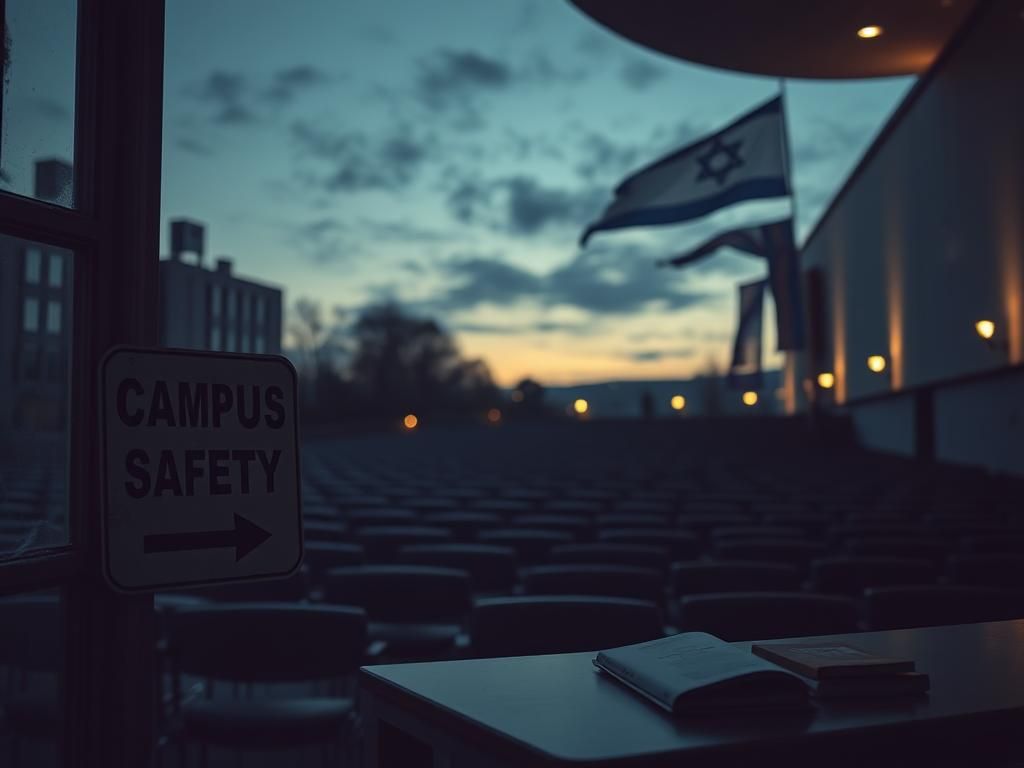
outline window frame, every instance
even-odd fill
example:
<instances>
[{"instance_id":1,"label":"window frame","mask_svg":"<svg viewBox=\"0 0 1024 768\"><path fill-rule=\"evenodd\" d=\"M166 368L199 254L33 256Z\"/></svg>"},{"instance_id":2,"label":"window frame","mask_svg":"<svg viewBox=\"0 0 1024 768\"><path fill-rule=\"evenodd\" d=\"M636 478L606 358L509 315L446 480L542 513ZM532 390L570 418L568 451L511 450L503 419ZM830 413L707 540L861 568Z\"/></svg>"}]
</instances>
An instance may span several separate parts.
<instances>
[{"instance_id":1,"label":"window frame","mask_svg":"<svg viewBox=\"0 0 1024 768\"><path fill-rule=\"evenodd\" d=\"M103 578L100 529L102 480L99 475L98 368L103 355L112 345L157 345L160 174L163 86L164 0L77 0L74 180L74 209L0 191L0 232L71 252L74 263L70 285L71 312L64 312L62 333L69 338L68 466L67 503L69 543L0 561L0 596L59 588L62 595L64 663L61 690L64 717L59 742L61 765L72 768L102 765L119 768L152 764L154 749L154 624L152 596L116 594ZM0 0L0 19L6 18L6 2Z\"/></svg>"}]
</instances>

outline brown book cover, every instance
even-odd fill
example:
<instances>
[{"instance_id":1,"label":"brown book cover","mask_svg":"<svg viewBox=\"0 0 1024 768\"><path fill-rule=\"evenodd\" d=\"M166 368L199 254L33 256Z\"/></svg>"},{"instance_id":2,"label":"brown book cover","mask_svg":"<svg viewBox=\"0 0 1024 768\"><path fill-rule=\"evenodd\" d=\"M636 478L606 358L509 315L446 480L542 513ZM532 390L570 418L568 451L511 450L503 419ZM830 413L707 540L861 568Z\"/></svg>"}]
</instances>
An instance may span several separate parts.
<instances>
[{"instance_id":1,"label":"brown book cover","mask_svg":"<svg viewBox=\"0 0 1024 768\"><path fill-rule=\"evenodd\" d=\"M751 649L753 653L782 667L814 680L825 680L841 678L877 676L913 672L916 664L911 660L877 656L845 643L833 642L803 642L799 643L784 643L754 644Z\"/></svg>"}]
</instances>

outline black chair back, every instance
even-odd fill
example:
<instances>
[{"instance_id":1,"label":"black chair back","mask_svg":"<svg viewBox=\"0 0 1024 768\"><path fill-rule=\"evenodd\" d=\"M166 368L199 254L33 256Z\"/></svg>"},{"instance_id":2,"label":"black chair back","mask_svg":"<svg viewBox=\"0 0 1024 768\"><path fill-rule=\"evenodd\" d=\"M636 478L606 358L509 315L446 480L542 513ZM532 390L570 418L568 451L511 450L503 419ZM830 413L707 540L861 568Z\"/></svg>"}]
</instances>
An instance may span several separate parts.
<instances>
[{"instance_id":1,"label":"black chair back","mask_svg":"<svg viewBox=\"0 0 1024 768\"><path fill-rule=\"evenodd\" d=\"M1005 620L1024 617L1024 595L1005 590L982 587L969 587L949 585L924 585L869 588L865 593L865 613L868 629L881 630Z\"/></svg>"},{"instance_id":2,"label":"black chair back","mask_svg":"<svg viewBox=\"0 0 1024 768\"><path fill-rule=\"evenodd\" d=\"M573 563L610 564L654 568L663 572L668 570L671 560L671 554L668 546L656 546L636 544L617 544L600 542L598 543L564 545L553 548L550 553L550 561L554 564L562 563L566 564Z\"/></svg>"},{"instance_id":3,"label":"black chair back","mask_svg":"<svg viewBox=\"0 0 1024 768\"><path fill-rule=\"evenodd\" d=\"M728 641L752 640L852 632L857 630L857 615L854 601L848 598L797 593L750 592L696 595L679 600L678 624L680 631L705 631Z\"/></svg>"},{"instance_id":4,"label":"black chair back","mask_svg":"<svg viewBox=\"0 0 1024 768\"><path fill-rule=\"evenodd\" d=\"M673 594L677 596L706 593L765 591L798 591L801 583L800 570L794 566L784 564L749 561L717 561L713 562L675 563L672 568L671 583Z\"/></svg>"},{"instance_id":5,"label":"black chair back","mask_svg":"<svg viewBox=\"0 0 1024 768\"><path fill-rule=\"evenodd\" d=\"M656 569L628 566L581 564L541 566L525 569L522 574L524 593L531 595L590 595L634 598L662 604L664 600L664 591L662 573Z\"/></svg>"},{"instance_id":6,"label":"black chair back","mask_svg":"<svg viewBox=\"0 0 1024 768\"><path fill-rule=\"evenodd\" d=\"M599 650L658 638L663 634L661 614L655 603L621 598L561 596L554 597L490 598L476 601L471 617L472 652L479 657L511 656Z\"/></svg>"},{"instance_id":7,"label":"black chair back","mask_svg":"<svg viewBox=\"0 0 1024 768\"><path fill-rule=\"evenodd\" d=\"M367 565L328 570L324 578L324 597L330 603L359 606L364 609L371 620L386 622L440 622L459 621L468 613L471 603L471 582L468 573L461 570L413 565Z\"/></svg>"},{"instance_id":8,"label":"black chair back","mask_svg":"<svg viewBox=\"0 0 1024 768\"><path fill-rule=\"evenodd\" d=\"M860 596L867 587L933 584L936 579L936 566L927 560L900 558L870 557L832 557L817 560L811 564L811 586L816 592Z\"/></svg>"},{"instance_id":9,"label":"black chair back","mask_svg":"<svg viewBox=\"0 0 1024 768\"><path fill-rule=\"evenodd\" d=\"M355 607L301 606L267 603L229 604L180 608L167 616L168 648L180 671L219 680L273 683L296 682L342 677L354 671L362 661L367 638L367 619L364 611Z\"/></svg>"},{"instance_id":10,"label":"black chair back","mask_svg":"<svg viewBox=\"0 0 1024 768\"><path fill-rule=\"evenodd\" d=\"M456 543L452 544L427 544L406 546L400 550L398 559L404 563L455 569L469 573L475 591L492 592L510 590L514 587L517 579L517 557L515 549L496 545Z\"/></svg>"}]
</instances>

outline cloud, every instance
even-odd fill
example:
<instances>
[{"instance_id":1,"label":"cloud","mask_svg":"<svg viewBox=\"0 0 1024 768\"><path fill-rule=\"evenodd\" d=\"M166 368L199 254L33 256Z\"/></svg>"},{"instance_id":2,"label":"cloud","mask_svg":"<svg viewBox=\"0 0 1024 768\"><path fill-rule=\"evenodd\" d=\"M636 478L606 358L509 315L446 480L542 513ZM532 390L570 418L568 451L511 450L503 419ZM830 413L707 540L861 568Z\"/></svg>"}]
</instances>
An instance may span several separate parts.
<instances>
[{"instance_id":1,"label":"cloud","mask_svg":"<svg viewBox=\"0 0 1024 768\"><path fill-rule=\"evenodd\" d=\"M378 241L410 242L415 243L433 243L449 241L452 237L451 233L418 225L404 219L382 219L363 217L358 222L362 232L372 239Z\"/></svg>"},{"instance_id":2,"label":"cloud","mask_svg":"<svg viewBox=\"0 0 1024 768\"><path fill-rule=\"evenodd\" d=\"M477 93L505 89L512 81L512 71L506 64L474 51L443 49L422 60L416 86L418 97L429 108L439 111L453 106L465 109Z\"/></svg>"},{"instance_id":3,"label":"cloud","mask_svg":"<svg viewBox=\"0 0 1024 768\"><path fill-rule=\"evenodd\" d=\"M346 192L379 189L393 191L403 188L412 182L433 150L433 139L416 135L407 127L399 127L390 135L379 137L360 131L333 131L306 121L297 121L291 125L291 135L301 162L308 160L316 170L306 174L306 180L330 192Z\"/></svg>"},{"instance_id":4,"label":"cloud","mask_svg":"<svg viewBox=\"0 0 1024 768\"><path fill-rule=\"evenodd\" d=\"M624 175L640 163L640 148L634 144L624 144L616 142L598 132L591 132L579 139L578 146L581 156L575 167L576 172L584 179L591 180L601 177L616 177Z\"/></svg>"},{"instance_id":5,"label":"cloud","mask_svg":"<svg viewBox=\"0 0 1024 768\"><path fill-rule=\"evenodd\" d=\"M587 31L580 36L575 44L575 48L580 52L586 55L603 61L606 57L606 55L614 45L612 40L608 34L604 34L593 31Z\"/></svg>"},{"instance_id":6,"label":"cloud","mask_svg":"<svg viewBox=\"0 0 1024 768\"><path fill-rule=\"evenodd\" d=\"M224 125L241 125L255 123L270 110L279 110L291 103L301 93L327 82L331 79L325 71L308 64L297 64L279 70L267 77L250 75L237 71L218 69L213 70L202 80L187 87L185 94L212 111L210 116L213 122Z\"/></svg>"},{"instance_id":7,"label":"cloud","mask_svg":"<svg viewBox=\"0 0 1024 768\"><path fill-rule=\"evenodd\" d=\"M493 257L471 256L456 257L446 264L446 273L455 280L455 285L433 302L434 308L444 311L468 310L483 304L507 306L524 300L548 306L569 306L595 313L610 314L628 314L644 310L656 303L669 310L685 308L712 299L710 295L701 292L678 290L687 278L679 273L666 273L655 268L653 255L633 246L594 248L581 252L567 264L544 275L539 275Z\"/></svg>"},{"instance_id":8,"label":"cloud","mask_svg":"<svg viewBox=\"0 0 1024 768\"><path fill-rule=\"evenodd\" d=\"M647 139L639 142L622 142L612 137L577 124L573 126L573 144L577 150L577 158L574 169L579 176L589 182L600 180L613 184L629 173L636 170L642 165L680 148L702 133L702 128L688 121L656 126Z\"/></svg>"},{"instance_id":9,"label":"cloud","mask_svg":"<svg viewBox=\"0 0 1024 768\"><path fill-rule=\"evenodd\" d=\"M255 114L246 103L249 87L246 77L240 73L214 69L199 85L196 91L196 99L213 107L213 121L224 124L242 124L252 122L256 119Z\"/></svg>"},{"instance_id":10,"label":"cloud","mask_svg":"<svg viewBox=\"0 0 1024 768\"><path fill-rule=\"evenodd\" d=\"M622 68L620 74L623 81L627 86L635 90L645 90L658 81L667 76L665 69L643 59L634 58L629 60Z\"/></svg>"},{"instance_id":11,"label":"cloud","mask_svg":"<svg viewBox=\"0 0 1024 768\"><path fill-rule=\"evenodd\" d=\"M627 351L620 356L635 363L649 363L658 362L665 359L683 359L690 358L696 355L696 350L691 348L678 348L674 349L645 350Z\"/></svg>"},{"instance_id":12,"label":"cloud","mask_svg":"<svg viewBox=\"0 0 1024 768\"><path fill-rule=\"evenodd\" d=\"M447 266L448 273L457 277L458 284L437 302L449 310L469 308L485 303L505 305L514 303L525 297L536 295L542 291L543 280L532 273L496 259L476 256L456 256Z\"/></svg>"},{"instance_id":13,"label":"cloud","mask_svg":"<svg viewBox=\"0 0 1024 768\"><path fill-rule=\"evenodd\" d=\"M559 332L580 335L587 334L593 330L593 323L577 323L546 321L540 321L531 323L511 324L472 322L458 322L451 325L453 329L460 332L484 335L520 335L526 333L555 333Z\"/></svg>"},{"instance_id":14,"label":"cloud","mask_svg":"<svg viewBox=\"0 0 1024 768\"><path fill-rule=\"evenodd\" d=\"M298 94L320 84L327 82L329 78L325 72L308 64L303 64L280 70L273 75L269 87L265 90L263 95L266 100L278 106L283 106L293 101Z\"/></svg>"},{"instance_id":15,"label":"cloud","mask_svg":"<svg viewBox=\"0 0 1024 768\"><path fill-rule=\"evenodd\" d=\"M455 219L463 223L480 223L494 230L518 236L529 236L537 234L550 226L569 225L582 228L592 215L598 211L607 193L603 190L588 188L571 189L547 185L530 176L516 175L487 181L463 179L449 192L446 201L449 210Z\"/></svg>"},{"instance_id":16,"label":"cloud","mask_svg":"<svg viewBox=\"0 0 1024 768\"><path fill-rule=\"evenodd\" d=\"M311 259L317 264L324 265L345 261L353 255L355 249L349 237L348 227L338 220L328 217L322 217L291 226L289 230L290 239Z\"/></svg>"},{"instance_id":17,"label":"cloud","mask_svg":"<svg viewBox=\"0 0 1024 768\"><path fill-rule=\"evenodd\" d=\"M175 142L175 146L182 151L201 156L208 156L213 154L212 149L205 143L197 139L190 137L180 137Z\"/></svg>"}]
</instances>

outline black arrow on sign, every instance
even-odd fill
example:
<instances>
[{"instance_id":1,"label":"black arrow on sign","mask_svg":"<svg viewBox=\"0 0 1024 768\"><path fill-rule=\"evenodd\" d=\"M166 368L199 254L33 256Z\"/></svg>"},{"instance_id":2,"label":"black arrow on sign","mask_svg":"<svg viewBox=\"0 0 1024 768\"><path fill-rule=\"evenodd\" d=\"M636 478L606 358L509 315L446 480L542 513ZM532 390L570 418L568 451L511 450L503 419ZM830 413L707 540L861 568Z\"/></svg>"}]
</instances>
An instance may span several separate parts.
<instances>
[{"instance_id":1,"label":"black arrow on sign","mask_svg":"<svg viewBox=\"0 0 1024 768\"><path fill-rule=\"evenodd\" d=\"M187 551L231 547L235 547L235 561L239 561L271 536L269 532L238 514L234 514L234 529L225 530L159 534L152 534L144 537L143 546L145 554Z\"/></svg>"}]
</instances>

